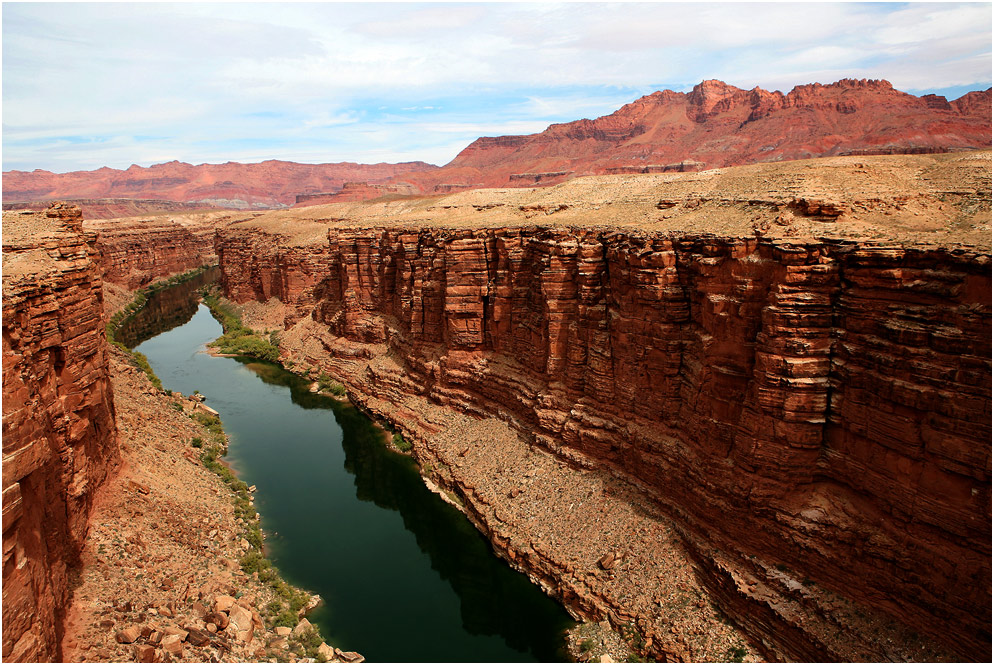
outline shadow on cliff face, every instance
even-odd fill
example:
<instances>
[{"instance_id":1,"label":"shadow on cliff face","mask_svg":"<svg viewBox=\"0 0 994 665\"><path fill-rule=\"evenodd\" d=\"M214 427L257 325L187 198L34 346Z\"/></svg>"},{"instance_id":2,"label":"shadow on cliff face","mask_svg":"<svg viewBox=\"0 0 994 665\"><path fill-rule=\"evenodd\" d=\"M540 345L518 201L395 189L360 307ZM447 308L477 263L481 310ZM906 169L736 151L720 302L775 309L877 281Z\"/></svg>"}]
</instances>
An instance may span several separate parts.
<instances>
[{"instance_id":1,"label":"shadow on cliff face","mask_svg":"<svg viewBox=\"0 0 994 665\"><path fill-rule=\"evenodd\" d=\"M156 336L189 322L196 312L200 289L205 285L215 282L220 274L219 268L213 267L186 282L160 290L150 295L144 307L126 320L114 336L131 349Z\"/></svg>"},{"instance_id":2,"label":"shadow on cliff face","mask_svg":"<svg viewBox=\"0 0 994 665\"><path fill-rule=\"evenodd\" d=\"M414 460L387 449L382 431L349 402L342 402L309 392L310 382L273 364L240 358L241 362L265 383L289 388L293 402L304 409L331 409L343 431L344 469L354 477L357 499L400 514L405 529L413 534L421 551L429 557L431 566L452 588L459 597L461 622L469 634L499 636L512 648L542 661L563 660L564 655L557 649L561 641L556 635L571 625L570 618L559 604L544 595L523 575L514 571L494 555L489 544L464 515L424 487ZM424 655L432 659L445 658L439 651Z\"/></svg>"}]
</instances>

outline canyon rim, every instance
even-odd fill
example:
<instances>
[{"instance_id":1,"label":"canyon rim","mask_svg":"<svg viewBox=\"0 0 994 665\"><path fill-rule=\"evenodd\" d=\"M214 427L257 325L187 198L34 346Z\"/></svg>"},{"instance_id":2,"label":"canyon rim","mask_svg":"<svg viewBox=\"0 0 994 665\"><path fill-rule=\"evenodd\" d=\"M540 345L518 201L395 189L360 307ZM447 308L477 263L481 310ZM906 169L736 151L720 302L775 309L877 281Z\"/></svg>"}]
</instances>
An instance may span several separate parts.
<instances>
[{"instance_id":1,"label":"canyon rim","mask_svg":"<svg viewBox=\"0 0 994 665\"><path fill-rule=\"evenodd\" d=\"M203 266L218 266L219 299L294 372L320 385L338 381L354 404L405 439L428 487L463 512L497 554L597 632L572 655L676 661L988 661L991 643L991 90L971 92L954 99L903 94L881 79L798 86L787 95L707 80L685 93L654 92L605 117L560 124L530 135L479 138L448 164L170 164L59 174L42 171L4 173L3 254L3 659L11 661L362 661L363 644L328 645L305 617L320 601L266 573L251 492L192 441L227 443L207 405L152 385L133 353L112 342L116 313L138 307L152 285Z\"/></svg>"}]
</instances>

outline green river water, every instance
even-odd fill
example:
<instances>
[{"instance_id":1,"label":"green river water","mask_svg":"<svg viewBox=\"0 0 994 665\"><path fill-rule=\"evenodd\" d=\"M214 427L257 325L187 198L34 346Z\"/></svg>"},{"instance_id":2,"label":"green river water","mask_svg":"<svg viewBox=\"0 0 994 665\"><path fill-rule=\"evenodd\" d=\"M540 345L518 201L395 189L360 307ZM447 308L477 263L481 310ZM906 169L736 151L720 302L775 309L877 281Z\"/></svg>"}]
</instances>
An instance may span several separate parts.
<instances>
[{"instance_id":1,"label":"green river water","mask_svg":"<svg viewBox=\"0 0 994 665\"><path fill-rule=\"evenodd\" d=\"M382 432L351 404L309 393L309 383L276 365L247 359L219 358L204 354L205 343L221 335L221 328L203 305L197 305L194 285L181 285L152 296L147 310L163 323L159 330L145 318L131 343L152 336L137 345L167 388L189 394L198 389L220 416L232 442L226 460L245 483L257 485L256 503L267 538L267 553L290 583L319 594L326 602L308 618L319 626L327 642L342 649L359 651L372 662L497 662L562 660L562 632L573 624L564 609L494 555L489 544L462 514L425 488L412 459L386 449Z\"/></svg>"}]
</instances>

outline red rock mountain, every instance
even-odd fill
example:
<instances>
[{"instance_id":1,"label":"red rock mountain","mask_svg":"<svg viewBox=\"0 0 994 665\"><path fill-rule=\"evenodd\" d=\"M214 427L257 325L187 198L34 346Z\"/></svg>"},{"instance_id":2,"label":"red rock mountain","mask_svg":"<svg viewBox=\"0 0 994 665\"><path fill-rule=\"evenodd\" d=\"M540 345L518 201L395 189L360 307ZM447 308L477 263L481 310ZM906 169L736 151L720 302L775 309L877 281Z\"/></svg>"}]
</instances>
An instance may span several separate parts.
<instances>
[{"instance_id":1,"label":"red rock mountain","mask_svg":"<svg viewBox=\"0 0 994 665\"><path fill-rule=\"evenodd\" d=\"M575 175L699 170L709 168L837 155L852 152L872 154L940 152L968 147L985 148L991 146L991 90L971 92L951 102L938 95L915 96L894 89L888 81L845 79L829 85L815 84L797 86L787 94L760 89L744 90L716 80L703 81L687 94L666 90L645 96L604 117L552 125L539 134L480 138L463 150L450 164L432 172L404 174L395 180L416 184L425 193L444 193L477 186L529 186L559 182Z\"/></svg>"},{"instance_id":2,"label":"red rock mountain","mask_svg":"<svg viewBox=\"0 0 994 665\"><path fill-rule=\"evenodd\" d=\"M438 167L422 162L411 162L399 164L359 164L346 162L314 165L272 160L255 164L228 163L193 165L177 161L145 167L134 165L123 171L106 167L93 171L81 171L59 174L41 170L3 172L3 201L38 201L56 198L77 199L121 198L203 202L216 207L249 207L268 208L294 204L297 194L330 192L339 190L346 181L382 182L401 172L418 172Z\"/></svg>"}]
</instances>

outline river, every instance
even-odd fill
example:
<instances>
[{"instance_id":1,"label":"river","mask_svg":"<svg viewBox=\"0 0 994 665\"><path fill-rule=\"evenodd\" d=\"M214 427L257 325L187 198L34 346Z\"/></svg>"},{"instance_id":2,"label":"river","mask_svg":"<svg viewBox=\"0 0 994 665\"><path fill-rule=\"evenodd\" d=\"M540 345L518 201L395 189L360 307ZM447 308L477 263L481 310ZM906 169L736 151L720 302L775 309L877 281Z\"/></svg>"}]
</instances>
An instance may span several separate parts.
<instances>
[{"instance_id":1,"label":"river","mask_svg":"<svg viewBox=\"0 0 994 665\"><path fill-rule=\"evenodd\" d=\"M562 632L573 624L564 609L495 555L487 541L461 513L424 487L413 459L387 449L381 430L351 404L309 393L309 383L274 364L241 358L220 358L205 354L205 343L221 335L221 328L204 305L189 305L192 286L181 285L151 296L148 311L156 312L166 331L159 332L144 319L132 341L155 335L137 345L166 387L189 395L198 389L220 415L231 442L226 460L245 483L258 486L255 498L266 537L267 555L290 583L319 594L326 602L309 616L330 645L361 652L371 662L503 662L564 660ZM168 299L185 309L180 317L164 304Z\"/></svg>"}]
</instances>

